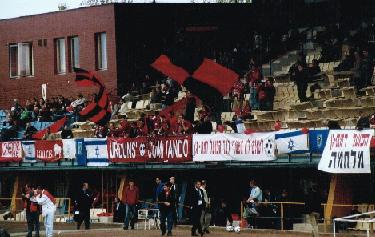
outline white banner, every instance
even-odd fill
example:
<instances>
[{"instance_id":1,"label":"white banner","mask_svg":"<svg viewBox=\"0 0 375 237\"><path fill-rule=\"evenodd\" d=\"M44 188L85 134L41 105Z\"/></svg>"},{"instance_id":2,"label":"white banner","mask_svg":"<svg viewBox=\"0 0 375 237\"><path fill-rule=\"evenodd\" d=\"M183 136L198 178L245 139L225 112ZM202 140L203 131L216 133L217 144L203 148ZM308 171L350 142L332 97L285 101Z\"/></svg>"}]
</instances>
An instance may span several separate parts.
<instances>
[{"instance_id":1,"label":"white banner","mask_svg":"<svg viewBox=\"0 0 375 237\"><path fill-rule=\"evenodd\" d=\"M274 149L275 151L275 144L274 133L256 133L248 135L244 134L229 134L220 133L216 134L193 134L193 161L270 161L276 159Z\"/></svg>"},{"instance_id":2,"label":"white banner","mask_svg":"<svg viewBox=\"0 0 375 237\"><path fill-rule=\"evenodd\" d=\"M76 157L76 143L75 139L62 139L63 145L63 157L66 159L75 159Z\"/></svg>"},{"instance_id":3,"label":"white banner","mask_svg":"<svg viewBox=\"0 0 375 237\"><path fill-rule=\"evenodd\" d=\"M330 130L329 133L325 148L318 166L318 169L330 173L371 173L370 164L370 143L371 139L374 134L374 130L364 130L360 131L356 130Z\"/></svg>"},{"instance_id":4,"label":"white banner","mask_svg":"<svg viewBox=\"0 0 375 237\"><path fill-rule=\"evenodd\" d=\"M275 138L278 154L287 154L300 153L307 152L308 150L308 133L304 133L300 130L281 130L283 131L279 131L275 132Z\"/></svg>"},{"instance_id":5,"label":"white banner","mask_svg":"<svg viewBox=\"0 0 375 237\"><path fill-rule=\"evenodd\" d=\"M109 164L107 148L107 143L106 138L101 139L95 138L85 138L84 141L87 154L87 166L108 166Z\"/></svg>"},{"instance_id":6,"label":"white banner","mask_svg":"<svg viewBox=\"0 0 375 237\"><path fill-rule=\"evenodd\" d=\"M47 98L47 84L42 84L41 88L42 86L42 97L45 101Z\"/></svg>"}]
</instances>

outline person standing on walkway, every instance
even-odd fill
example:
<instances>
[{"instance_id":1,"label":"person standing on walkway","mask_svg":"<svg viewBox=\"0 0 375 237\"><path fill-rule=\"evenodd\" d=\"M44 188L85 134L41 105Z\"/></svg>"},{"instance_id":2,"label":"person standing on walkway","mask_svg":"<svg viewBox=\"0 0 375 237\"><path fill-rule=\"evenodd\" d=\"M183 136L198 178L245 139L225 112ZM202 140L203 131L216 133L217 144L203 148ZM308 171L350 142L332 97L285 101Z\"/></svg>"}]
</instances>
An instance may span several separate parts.
<instances>
[{"instance_id":1,"label":"person standing on walkway","mask_svg":"<svg viewBox=\"0 0 375 237\"><path fill-rule=\"evenodd\" d=\"M24 202L24 206L26 211L26 215L28 230L27 237L32 237L32 232L35 231L35 237L39 237L39 231L40 227L39 220L39 216L40 212L38 203L36 202L33 188L30 185L26 184L24 190L22 194L22 198Z\"/></svg>"},{"instance_id":2,"label":"person standing on walkway","mask_svg":"<svg viewBox=\"0 0 375 237\"><path fill-rule=\"evenodd\" d=\"M207 182L206 180L202 180L201 185L201 189L203 193L203 197L205 204L204 209L203 207L202 212L200 220L202 226L202 230L203 232L208 234L210 233L209 228L211 220L210 200L209 193L208 195L207 188Z\"/></svg>"},{"instance_id":3,"label":"person standing on walkway","mask_svg":"<svg viewBox=\"0 0 375 237\"><path fill-rule=\"evenodd\" d=\"M159 193L158 199L160 214L160 227L162 235L163 237L167 232L167 236L172 236L172 231L173 223L174 219L173 214L175 211L175 201L176 203L175 197L171 189L172 184L169 182L164 185L163 190L160 194Z\"/></svg>"},{"instance_id":4,"label":"person standing on walkway","mask_svg":"<svg viewBox=\"0 0 375 237\"><path fill-rule=\"evenodd\" d=\"M91 190L89 190L89 186L87 182L82 184L82 189L81 189L77 199L78 208L79 214L79 218L77 224L77 230L79 230L82 223L84 221L86 230L90 229L90 208L92 207L93 199L93 194Z\"/></svg>"},{"instance_id":5,"label":"person standing on walkway","mask_svg":"<svg viewBox=\"0 0 375 237\"><path fill-rule=\"evenodd\" d=\"M38 204L42 206L42 214L44 218L44 223L45 227L46 237L52 237L53 235L53 229L54 217L56 209L55 204L55 199L47 190L43 189L40 187L38 187L34 194L35 196L35 200Z\"/></svg>"},{"instance_id":6,"label":"person standing on walkway","mask_svg":"<svg viewBox=\"0 0 375 237\"><path fill-rule=\"evenodd\" d=\"M156 203L158 202L158 197L159 195L163 190L164 183L162 181L159 177L156 177L155 180L154 193L153 198L153 202Z\"/></svg>"},{"instance_id":7,"label":"person standing on walkway","mask_svg":"<svg viewBox=\"0 0 375 237\"><path fill-rule=\"evenodd\" d=\"M139 190L137 186L135 186L134 180L129 180L129 185L123 190L122 201L125 207L125 214L124 225L123 229L128 231L129 225L129 221L130 223L131 229L134 229L134 224L137 217L136 216L136 206L139 201Z\"/></svg>"},{"instance_id":8,"label":"person standing on walkway","mask_svg":"<svg viewBox=\"0 0 375 237\"><path fill-rule=\"evenodd\" d=\"M195 233L198 229L198 233L202 236L204 235L200 221L201 216L203 208L205 205L203 194L203 192L200 188L201 186L201 182L196 180L195 184L190 202L191 208L191 220L192 224L191 235L194 236L199 236Z\"/></svg>"},{"instance_id":9,"label":"person standing on walkway","mask_svg":"<svg viewBox=\"0 0 375 237\"><path fill-rule=\"evenodd\" d=\"M178 210L179 196L179 192L178 187L175 181L175 177L171 176L173 177L170 177L171 188L170 188L172 193L174 197L175 203L174 207L173 216L174 226L178 225L177 224L178 218Z\"/></svg>"}]
</instances>

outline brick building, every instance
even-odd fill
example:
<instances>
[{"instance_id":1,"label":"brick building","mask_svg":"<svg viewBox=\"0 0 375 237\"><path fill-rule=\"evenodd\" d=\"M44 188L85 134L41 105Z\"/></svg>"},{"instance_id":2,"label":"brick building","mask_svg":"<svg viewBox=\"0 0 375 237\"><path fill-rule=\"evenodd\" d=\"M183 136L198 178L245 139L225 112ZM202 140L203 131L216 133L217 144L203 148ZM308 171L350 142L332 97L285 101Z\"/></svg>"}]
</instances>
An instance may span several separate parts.
<instances>
[{"instance_id":1,"label":"brick building","mask_svg":"<svg viewBox=\"0 0 375 237\"><path fill-rule=\"evenodd\" d=\"M27 99L34 97L40 98L42 94L41 84L46 84L47 90L47 97L59 95L74 96L83 88L76 88L74 84L74 74L72 70L73 66L78 66L90 70L96 70L111 90L117 87L117 77L114 4L97 7L83 8L60 12L54 12L38 15L22 17L0 21L0 67L0 107L9 106L13 98L18 98L22 103ZM87 89L84 93L90 93Z\"/></svg>"}]
</instances>

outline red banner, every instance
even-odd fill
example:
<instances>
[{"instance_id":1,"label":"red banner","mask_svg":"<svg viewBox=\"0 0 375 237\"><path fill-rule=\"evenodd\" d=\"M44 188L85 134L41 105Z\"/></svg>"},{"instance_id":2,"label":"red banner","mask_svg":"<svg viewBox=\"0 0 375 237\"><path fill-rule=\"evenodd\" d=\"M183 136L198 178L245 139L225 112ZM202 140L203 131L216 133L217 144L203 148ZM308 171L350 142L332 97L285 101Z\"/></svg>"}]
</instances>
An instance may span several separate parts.
<instances>
[{"instance_id":1,"label":"red banner","mask_svg":"<svg viewBox=\"0 0 375 237\"><path fill-rule=\"evenodd\" d=\"M0 148L0 162L18 162L22 160L22 146L20 141L17 141L13 142L2 142Z\"/></svg>"},{"instance_id":2,"label":"red banner","mask_svg":"<svg viewBox=\"0 0 375 237\"><path fill-rule=\"evenodd\" d=\"M61 140L50 141L42 140L37 140L35 143L35 155L37 160L40 160L46 162L54 162L59 160L64 157L63 156L63 144Z\"/></svg>"},{"instance_id":3,"label":"red banner","mask_svg":"<svg viewBox=\"0 0 375 237\"><path fill-rule=\"evenodd\" d=\"M107 138L107 147L109 160L112 162L164 162L175 163L192 161L191 146L191 136L173 136L171 137L157 137L159 138L141 137L132 139L128 138Z\"/></svg>"}]
</instances>

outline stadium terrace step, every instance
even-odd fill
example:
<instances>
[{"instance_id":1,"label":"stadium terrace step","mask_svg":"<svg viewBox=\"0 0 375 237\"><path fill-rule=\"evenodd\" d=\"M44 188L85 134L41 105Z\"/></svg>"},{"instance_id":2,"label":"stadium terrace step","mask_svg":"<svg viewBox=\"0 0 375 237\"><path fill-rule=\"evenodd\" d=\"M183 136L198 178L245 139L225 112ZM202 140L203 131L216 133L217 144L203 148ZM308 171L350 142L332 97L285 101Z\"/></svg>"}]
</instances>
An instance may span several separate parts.
<instances>
[{"instance_id":1,"label":"stadium terrace step","mask_svg":"<svg viewBox=\"0 0 375 237\"><path fill-rule=\"evenodd\" d=\"M297 51L295 50L296 51L291 51L286 54L281 56L273 61L272 61L271 65L268 63L262 65L262 72L264 76L274 76L287 73L289 69L290 65L291 65L296 62L297 58ZM277 72L284 72L282 73L275 73ZM271 68L271 73L270 71Z\"/></svg>"},{"instance_id":2,"label":"stadium terrace step","mask_svg":"<svg viewBox=\"0 0 375 237\"><path fill-rule=\"evenodd\" d=\"M332 94L332 90L330 89L319 89L321 90L316 90L314 93L314 98L321 99L325 100L330 99L333 97Z\"/></svg>"},{"instance_id":3,"label":"stadium terrace step","mask_svg":"<svg viewBox=\"0 0 375 237\"><path fill-rule=\"evenodd\" d=\"M347 99L350 99L358 97L356 95L355 88L353 87L344 87L341 89L343 97Z\"/></svg>"},{"instance_id":4,"label":"stadium terrace step","mask_svg":"<svg viewBox=\"0 0 375 237\"><path fill-rule=\"evenodd\" d=\"M337 87L343 88L344 87L350 87L350 78L341 78L343 79L338 79L337 82ZM364 89L366 89L365 87Z\"/></svg>"},{"instance_id":5,"label":"stadium terrace step","mask_svg":"<svg viewBox=\"0 0 375 237\"><path fill-rule=\"evenodd\" d=\"M333 107L337 108L344 107L358 107L361 105L358 103L358 99L346 98L342 99L334 98L325 101L325 107Z\"/></svg>"},{"instance_id":6,"label":"stadium terrace step","mask_svg":"<svg viewBox=\"0 0 375 237\"><path fill-rule=\"evenodd\" d=\"M322 110L308 109L310 110L306 110L306 118L312 120L314 120L322 118L323 111Z\"/></svg>"},{"instance_id":7,"label":"stadium terrace step","mask_svg":"<svg viewBox=\"0 0 375 237\"><path fill-rule=\"evenodd\" d=\"M293 110L302 111L310 108L314 108L313 107L312 103L308 101L309 102L302 102L297 104L291 105L291 107Z\"/></svg>"},{"instance_id":8,"label":"stadium terrace step","mask_svg":"<svg viewBox=\"0 0 375 237\"><path fill-rule=\"evenodd\" d=\"M313 108L318 109L324 108L324 107L323 105L325 100L318 99L318 100L317 99L309 101L312 103L313 107Z\"/></svg>"},{"instance_id":9,"label":"stadium terrace step","mask_svg":"<svg viewBox=\"0 0 375 237\"><path fill-rule=\"evenodd\" d=\"M90 138L95 137L95 129L85 130L79 129L76 129L72 130L72 131L74 138Z\"/></svg>"},{"instance_id":10,"label":"stadium terrace step","mask_svg":"<svg viewBox=\"0 0 375 237\"><path fill-rule=\"evenodd\" d=\"M366 87L360 90L361 91L365 92L367 96L375 96L375 86L368 86L370 87Z\"/></svg>"},{"instance_id":11,"label":"stadium terrace step","mask_svg":"<svg viewBox=\"0 0 375 237\"><path fill-rule=\"evenodd\" d=\"M270 131L274 130L274 123L276 123L272 120L268 120L270 121L245 121L244 124L246 128L249 128L256 131Z\"/></svg>"},{"instance_id":12,"label":"stadium terrace step","mask_svg":"<svg viewBox=\"0 0 375 237\"><path fill-rule=\"evenodd\" d=\"M324 127L325 125L323 120L304 120L302 121L289 121L285 123L287 123L287 127L290 129L308 128L314 127L315 128L320 127Z\"/></svg>"},{"instance_id":13,"label":"stadium terrace step","mask_svg":"<svg viewBox=\"0 0 375 237\"><path fill-rule=\"evenodd\" d=\"M94 128L95 124L96 123L90 122L74 122L72 125L73 128L77 128L83 130L89 130Z\"/></svg>"}]
</instances>

